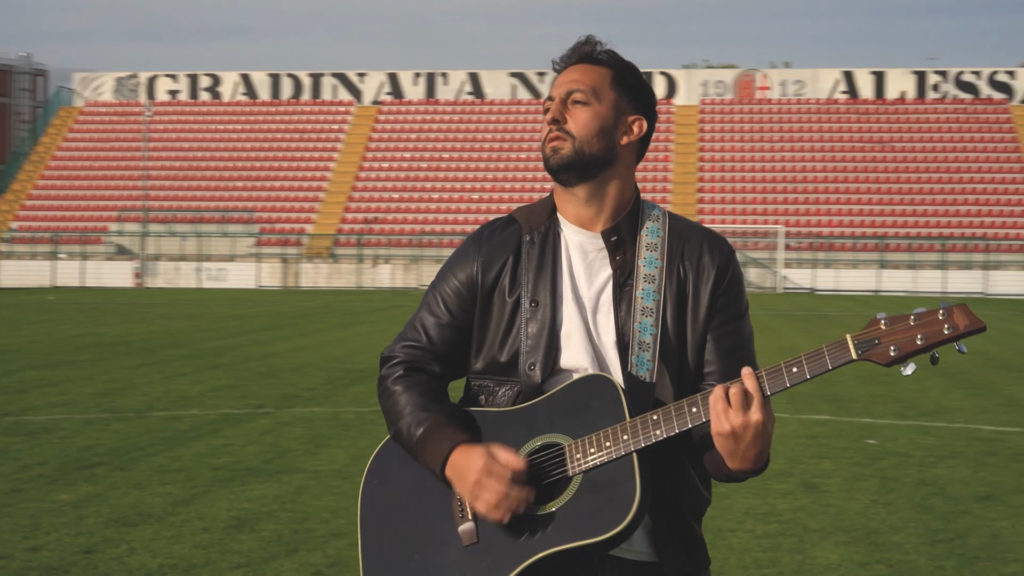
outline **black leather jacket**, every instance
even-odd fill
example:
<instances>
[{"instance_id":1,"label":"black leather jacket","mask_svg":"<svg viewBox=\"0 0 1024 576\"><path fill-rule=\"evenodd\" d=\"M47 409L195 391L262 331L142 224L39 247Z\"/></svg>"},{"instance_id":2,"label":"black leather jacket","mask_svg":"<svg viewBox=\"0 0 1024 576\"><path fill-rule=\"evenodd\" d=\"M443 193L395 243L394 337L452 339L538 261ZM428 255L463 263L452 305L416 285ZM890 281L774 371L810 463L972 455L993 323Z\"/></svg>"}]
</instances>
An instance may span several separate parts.
<instances>
[{"instance_id":1,"label":"black leather jacket","mask_svg":"<svg viewBox=\"0 0 1024 576\"><path fill-rule=\"evenodd\" d=\"M554 371L559 353L559 229L552 195L481 226L451 255L427 290L417 311L381 356L378 389L380 403L392 438L442 479L447 457L457 444L478 439L464 406L504 407L529 401L541 394L541 383ZM732 245L715 232L670 212L658 377L654 389L654 406L695 394L710 385L737 379L742 365L757 365L743 279ZM698 573L709 564L700 522L710 502L710 479L701 457L711 446L707 425L644 449L653 473L646 475L659 558L677 574ZM627 373L633 281L640 212L639 192L628 214L602 233L612 265L616 322L623 373ZM459 407L449 401L448 384L464 377L467 383ZM650 405L634 409L646 412Z\"/></svg>"}]
</instances>

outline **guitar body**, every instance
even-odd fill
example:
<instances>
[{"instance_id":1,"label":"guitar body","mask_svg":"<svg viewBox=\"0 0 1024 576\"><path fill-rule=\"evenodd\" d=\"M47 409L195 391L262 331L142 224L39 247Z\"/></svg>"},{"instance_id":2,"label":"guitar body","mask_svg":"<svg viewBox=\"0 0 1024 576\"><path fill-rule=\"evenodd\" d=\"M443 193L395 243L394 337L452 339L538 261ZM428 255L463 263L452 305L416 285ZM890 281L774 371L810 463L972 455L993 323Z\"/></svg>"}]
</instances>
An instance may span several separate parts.
<instances>
[{"instance_id":1,"label":"guitar body","mask_svg":"<svg viewBox=\"0 0 1024 576\"><path fill-rule=\"evenodd\" d=\"M380 445L367 466L360 491L359 524L361 573L365 576L426 575L513 575L542 557L567 549L612 540L637 519L640 505L640 481L636 455L630 454L554 484L540 486L535 506L505 526L477 518L478 542L464 547L457 531L452 491L389 438ZM525 455L534 455L627 420L628 412L620 386L605 375L591 374L574 380L531 403L507 409L472 409L485 442L500 442L518 449Z\"/></svg>"}]
</instances>

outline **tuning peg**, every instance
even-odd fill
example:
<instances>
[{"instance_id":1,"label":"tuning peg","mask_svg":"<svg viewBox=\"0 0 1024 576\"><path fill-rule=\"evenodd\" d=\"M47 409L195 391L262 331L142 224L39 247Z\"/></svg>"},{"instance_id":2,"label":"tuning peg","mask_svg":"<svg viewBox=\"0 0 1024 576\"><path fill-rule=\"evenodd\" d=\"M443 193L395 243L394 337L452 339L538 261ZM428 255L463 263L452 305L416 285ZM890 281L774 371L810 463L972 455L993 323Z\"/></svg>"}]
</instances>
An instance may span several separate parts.
<instances>
[{"instance_id":1,"label":"tuning peg","mask_svg":"<svg viewBox=\"0 0 1024 576\"><path fill-rule=\"evenodd\" d=\"M929 356L929 361L932 366L936 366L939 362L940 358L938 350L933 350Z\"/></svg>"},{"instance_id":2,"label":"tuning peg","mask_svg":"<svg viewBox=\"0 0 1024 576\"><path fill-rule=\"evenodd\" d=\"M961 354L967 354L967 348L960 340L954 342L954 346L957 351Z\"/></svg>"},{"instance_id":3,"label":"tuning peg","mask_svg":"<svg viewBox=\"0 0 1024 576\"><path fill-rule=\"evenodd\" d=\"M887 319L887 313L883 312L878 312L876 315L876 319L880 320L879 325L882 329L887 329L889 326L889 322Z\"/></svg>"},{"instance_id":4,"label":"tuning peg","mask_svg":"<svg viewBox=\"0 0 1024 576\"><path fill-rule=\"evenodd\" d=\"M901 366L900 371L903 376L910 376L916 371L917 367L914 362L907 362Z\"/></svg>"}]
</instances>

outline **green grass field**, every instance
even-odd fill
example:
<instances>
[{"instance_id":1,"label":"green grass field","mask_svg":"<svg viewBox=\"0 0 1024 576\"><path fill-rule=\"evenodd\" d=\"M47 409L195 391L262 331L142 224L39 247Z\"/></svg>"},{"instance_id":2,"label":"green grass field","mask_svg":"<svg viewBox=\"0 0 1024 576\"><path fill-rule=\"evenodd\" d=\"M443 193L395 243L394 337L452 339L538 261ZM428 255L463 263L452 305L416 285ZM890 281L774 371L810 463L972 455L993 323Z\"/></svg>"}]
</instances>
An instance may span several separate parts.
<instances>
[{"instance_id":1,"label":"green grass field","mask_svg":"<svg viewBox=\"0 0 1024 576\"><path fill-rule=\"evenodd\" d=\"M375 400L376 357L418 302L419 292L364 291L0 290L0 574L358 574L356 497L364 464L385 433ZM741 485L718 485L706 525L716 575L1016 575L1024 573L1024 541L1017 523L1024 517L1024 496L1017 485L1024 476L1024 388L1018 381L1024 329L1024 301L959 298L988 323L988 332L965 341L971 353L963 358L946 346L938 368L920 358L918 373L909 378L869 363L859 363L807 383L774 399L778 419L771 469L762 477ZM858 330L880 310L901 315L918 306L935 307L939 299L877 296L751 295L760 363L770 365Z\"/></svg>"}]
</instances>

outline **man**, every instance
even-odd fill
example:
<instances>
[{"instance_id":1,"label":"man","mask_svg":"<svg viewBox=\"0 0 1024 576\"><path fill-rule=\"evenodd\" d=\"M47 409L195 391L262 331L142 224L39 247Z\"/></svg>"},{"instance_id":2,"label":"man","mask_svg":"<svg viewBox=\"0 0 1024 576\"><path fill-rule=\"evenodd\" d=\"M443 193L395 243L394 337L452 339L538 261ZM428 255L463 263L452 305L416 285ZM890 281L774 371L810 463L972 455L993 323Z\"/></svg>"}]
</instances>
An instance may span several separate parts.
<instances>
[{"instance_id":1,"label":"man","mask_svg":"<svg viewBox=\"0 0 1024 576\"><path fill-rule=\"evenodd\" d=\"M623 385L633 413L641 413L742 376L742 385L716 386L709 400L711 424L642 449L645 488L651 503L639 527L611 549L587 548L555 554L528 567L524 574L708 574L710 563L700 524L710 502L711 478L726 482L743 481L767 468L774 417L749 366L756 364L743 279L733 249L721 236L682 217L668 214L658 360L651 382L640 381L629 369L637 246L643 206L634 174L650 143L656 125L656 97L638 68L592 36L585 36L552 64L557 76L543 105L540 152L553 182L551 195L480 227L449 258L425 294L418 309L380 359L379 398L393 439L465 498L481 518L506 523L530 504L534 491L524 480L527 464L514 447L480 442L464 407L505 407L530 401L575 376L590 372L606 372ZM449 402L448 383L465 376L467 384L459 406Z\"/></svg>"}]
</instances>

